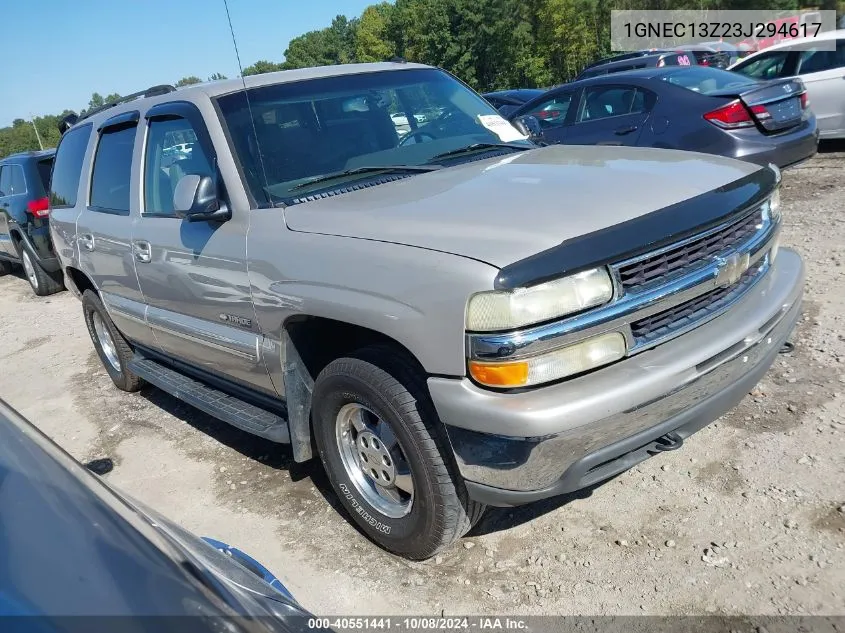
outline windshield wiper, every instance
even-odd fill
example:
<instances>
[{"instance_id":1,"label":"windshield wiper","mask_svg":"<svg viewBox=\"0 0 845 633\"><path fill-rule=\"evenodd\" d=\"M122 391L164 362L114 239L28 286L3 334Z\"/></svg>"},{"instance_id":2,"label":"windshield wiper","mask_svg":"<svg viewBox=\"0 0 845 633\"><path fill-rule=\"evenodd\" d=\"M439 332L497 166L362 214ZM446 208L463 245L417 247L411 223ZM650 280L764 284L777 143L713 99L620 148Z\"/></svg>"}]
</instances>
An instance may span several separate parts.
<instances>
[{"instance_id":1,"label":"windshield wiper","mask_svg":"<svg viewBox=\"0 0 845 633\"><path fill-rule=\"evenodd\" d=\"M427 172L436 170L441 168L440 165L397 165L375 166L364 166L321 175L313 178L307 181L291 187L288 191L296 191L317 184L344 177L352 175L377 173L384 172Z\"/></svg>"},{"instance_id":2,"label":"windshield wiper","mask_svg":"<svg viewBox=\"0 0 845 633\"><path fill-rule=\"evenodd\" d=\"M532 146L517 145L509 143L496 143L482 142L480 143L474 143L470 145L434 155L429 161L439 160L443 158L452 157L480 150L500 148L507 148L522 151L532 149Z\"/></svg>"}]
</instances>

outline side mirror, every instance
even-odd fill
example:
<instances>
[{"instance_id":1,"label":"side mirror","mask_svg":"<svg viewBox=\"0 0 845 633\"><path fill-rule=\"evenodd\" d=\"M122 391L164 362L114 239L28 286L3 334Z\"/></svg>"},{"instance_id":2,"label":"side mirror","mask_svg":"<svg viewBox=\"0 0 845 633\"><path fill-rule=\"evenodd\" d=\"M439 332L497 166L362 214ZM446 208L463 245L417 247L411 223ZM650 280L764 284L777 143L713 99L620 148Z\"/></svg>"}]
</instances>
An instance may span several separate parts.
<instances>
[{"instance_id":1,"label":"side mirror","mask_svg":"<svg viewBox=\"0 0 845 633\"><path fill-rule=\"evenodd\" d=\"M231 214L225 203L220 200L216 186L211 177L189 174L180 178L175 189L173 197L174 211L177 216L190 222L199 221L213 221L222 222L231 218Z\"/></svg>"},{"instance_id":2,"label":"side mirror","mask_svg":"<svg viewBox=\"0 0 845 633\"><path fill-rule=\"evenodd\" d=\"M532 139L538 138L542 136L542 129L539 121L534 115L525 115L516 118L511 124L524 135Z\"/></svg>"}]
</instances>

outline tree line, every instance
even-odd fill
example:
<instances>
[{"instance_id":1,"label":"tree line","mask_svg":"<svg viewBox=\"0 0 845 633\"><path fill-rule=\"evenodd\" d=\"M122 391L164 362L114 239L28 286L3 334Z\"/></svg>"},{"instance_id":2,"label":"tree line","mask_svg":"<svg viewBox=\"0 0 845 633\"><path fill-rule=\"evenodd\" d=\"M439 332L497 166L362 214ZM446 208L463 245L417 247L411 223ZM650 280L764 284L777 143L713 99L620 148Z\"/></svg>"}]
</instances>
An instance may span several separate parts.
<instances>
[{"instance_id":1,"label":"tree line","mask_svg":"<svg viewBox=\"0 0 845 633\"><path fill-rule=\"evenodd\" d=\"M572 79L587 64L610 53L610 13L612 9L740 9L797 10L808 2L821 9L842 9L837 0L397 0L369 5L358 17L336 16L326 28L305 33L291 40L280 61L260 60L242 70L244 76L289 69L344 63L384 61L395 57L445 68L479 91L519 87L540 87L554 85ZM0 157L12 152L39 148L32 123L18 119L9 127L0 129ZM58 143L56 124L63 115L37 117L34 122L46 148ZM95 107L119 95L101 96L95 92L88 106ZM201 82L197 76L180 79L177 86ZM215 74L208 80L223 79L223 75Z\"/></svg>"},{"instance_id":2,"label":"tree line","mask_svg":"<svg viewBox=\"0 0 845 633\"><path fill-rule=\"evenodd\" d=\"M62 118L71 113L71 109L66 109L61 114L40 116L30 120L15 119L11 125L0 129L0 158L15 153L43 148L53 148L58 144L60 137L58 125ZM107 103L121 98L120 94L114 93L104 96L95 91L86 106L77 112L81 114L88 110L100 107ZM177 87L200 83L204 80L195 76L187 76L173 84ZM208 77L208 81L227 79L223 74L216 73Z\"/></svg>"}]
</instances>

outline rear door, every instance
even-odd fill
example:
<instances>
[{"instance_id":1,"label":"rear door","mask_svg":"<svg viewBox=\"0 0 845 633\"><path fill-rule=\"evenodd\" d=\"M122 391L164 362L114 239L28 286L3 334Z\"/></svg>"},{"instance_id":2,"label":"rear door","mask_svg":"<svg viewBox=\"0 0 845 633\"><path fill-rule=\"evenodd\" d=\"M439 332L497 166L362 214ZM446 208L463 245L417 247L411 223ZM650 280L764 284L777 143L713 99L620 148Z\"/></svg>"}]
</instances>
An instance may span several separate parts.
<instances>
[{"instance_id":1,"label":"rear door","mask_svg":"<svg viewBox=\"0 0 845 633\"><path fill-rule=\"evenodd\" d=\"M132 233L132 250L141 290L148 306L147 321L154 333L161 352L196 369L239 382L245 386L271 394L275 394L260 352L260 335L253 307L246 258L246 236L248 225L248 209L233 210L233 218L226 222L192 221L182 220L174 213L173 196L177 183L186 175L208 176L219 182L216 153L202 116L195 105L185 102L159 104L146 112L144 122L146 142L140 161L142 210ZM176 156L164 150L183 143L191 148Z\"/></svg>"},{"instance_id":2,"label":"rear door","mask_svg":"<svg viewBox=\"0 0 845 633\"><path fill-rule=\"evenodd\" d=\"M112 117L101 124L97 130L87 198L77 220L77 238L80 267L95 283L114 323L127 338L140 345L154 346L153 336L145 321L146 308L137 279L131 245L132 222L131 201L137 199L137 186L132 180L136 135L138 131L139 111L132 111ZM61 159L61 146L57 164Z\"/></svg>"},{"instance_id":3,"label":"rear door","mask_svg":"<svg viewBox=\"0 0 845 633\"><path fill-rule=\"evenodd\" d=\"M590 85L584 89L575 116L573 125L567 128L564 140L565 144L588 145L618 145L635 146L656 100L656 95L652 92L636 86L622 84Z\"/></svg>"},{"instance_id":4,"label":"rear door","mask_svg":"<svg viewBox=\"0 0 845 633\"><path fill-rule=\"evenodd\" d=\"M14 254L14 249L10 235L10 219L11 221L10 209L12 202L11 196L12 186L12 174L10 165L0 165L0 256L10 256Z\"/></svg>"},{"instance_id":5,"label":"rear door","mask_svg":"<svg viewBox=\"0 0 845 633\"><path fill-rule=\"evenodd\" d=\"M3 165L0 169L0 248L5 254L17 257L17 250L11 238L10 233L11 226L16 223L21 224L26 223L27 203L29 198L24 170L22 165L12 162Z\"/></svg>"},{"instance_id":6,"label":"rear door","mask_svg":"<svg viewBox=\"0 0 845 633\"><path fill-rule=\"evenodd\" d=\"M810 100L810 107L816 116L821 136L842 136L845 132L845 39L836 41L836 50L808 50L799 52L797 73L806 86Z\"/></svg>"}]
</instances>

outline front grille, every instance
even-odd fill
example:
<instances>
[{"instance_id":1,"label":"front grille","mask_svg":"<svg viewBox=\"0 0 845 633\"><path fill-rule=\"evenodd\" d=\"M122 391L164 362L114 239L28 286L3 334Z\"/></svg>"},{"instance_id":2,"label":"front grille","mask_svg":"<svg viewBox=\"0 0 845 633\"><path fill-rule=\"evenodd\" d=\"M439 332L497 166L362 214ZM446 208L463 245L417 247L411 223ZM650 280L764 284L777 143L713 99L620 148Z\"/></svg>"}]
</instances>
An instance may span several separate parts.
<instances>
[{"instance_id":1,"label":"front grille","mask_svg":"<svg viewBox=\"0 0 845 633\"><path fill-rule=\"evenodd\" d=\"M632 333L638 347L649 343L657 339L661 339L700 321L710 315L716 313L744 292L753 282L766 263L764 259L753 265L741 276L739 280L730 286L717 288L695 298L675 306L671 308L636 321L631 324Z\"/></svg>"},{"instance_id":2,"label":"front grille","mask_svg":"<svg viewBox=\"0 0 845 633\"><path fill-rule=\"evenodd\" d=\"M727 227L673 248L629 264L624 264L617 269L623 291L636 292L665 282L711 260L714 256L729 250L751 238L762 227L762 215L759 209Z\"/></svg>"}]
</instances>

